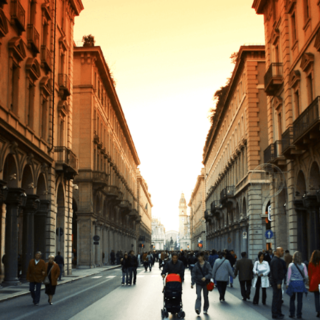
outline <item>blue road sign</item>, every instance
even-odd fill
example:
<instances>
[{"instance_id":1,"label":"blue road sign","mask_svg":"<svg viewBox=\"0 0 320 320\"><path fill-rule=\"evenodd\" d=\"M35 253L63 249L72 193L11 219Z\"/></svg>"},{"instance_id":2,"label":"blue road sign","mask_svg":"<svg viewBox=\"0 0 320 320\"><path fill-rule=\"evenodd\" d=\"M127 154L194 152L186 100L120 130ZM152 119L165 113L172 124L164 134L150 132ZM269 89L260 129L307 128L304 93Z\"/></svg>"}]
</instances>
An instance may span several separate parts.
<instances>
[{"instance_id":1,"label":"blue road sign","mask_svg":"<svg viewBox=\"0 0 320 320\"><path fill-rule=\"evenodd\" d=\"M267 230L265 234L266 239L270 239L273 238L274 234L272 230Z\"/></svg>"}]
</instances>

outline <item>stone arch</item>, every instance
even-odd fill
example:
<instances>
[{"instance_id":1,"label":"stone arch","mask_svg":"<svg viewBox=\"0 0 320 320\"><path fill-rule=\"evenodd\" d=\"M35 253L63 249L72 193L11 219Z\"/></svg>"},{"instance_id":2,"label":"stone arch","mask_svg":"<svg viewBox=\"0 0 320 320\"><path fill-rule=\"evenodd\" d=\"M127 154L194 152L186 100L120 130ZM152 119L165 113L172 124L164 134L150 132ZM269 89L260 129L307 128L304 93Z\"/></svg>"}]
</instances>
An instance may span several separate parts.
<instances>
[{"instance_id":1,"label":"stone arch","mask_svg":"<svg viewBox=\"0 0 320 320\"><path fill-rule=\"evenodd\" d=\"M296 188L296 192L299 192L302 197L306 192L306 183L304 173L300 170L297 177Z\"/></svg>"},{"instance_id":2,"label":"stone arch","mask_svg":"<svg viewBox=\"0 0 320 320\"><path fill-rule=\"evenodd\" d=\"M19 179L18 164L15 155L9 153L6 158L4 162L3 171L3 180L7 182L7 186L10 188L17 188Z\"/></svg>"},{"instance_id":3,"label":"stone arch","mask_svg":"<svg viewBox=\"0 0 320 320\"><path fill-rule=\"evenodd\" d=\"M240 220L240 216L239 205L237 201L235 210L234 215L234 221L238 221Z\"/></svg>"},{"instance_id":4,"label":"stone arch","mask_svg":"<svg viewBox=\"0 0 320 320\"><path fill-rule=\"evenodd\" d=\"M22 176L21 187L25 190L27 194L33 194L34 192L35 187L33 171L31 165L27 164L26 164L23 170Z\"/></svg>"},{"instance_id":5,"label":"stone arch","mask_svg":"<svg viewBox=\"0 0 320 320\"><path fill-rule=\"evenodd\" d=\"M48 192L47 185L46 177L44 173L40 173L39 177L38 177L36 193L40 198L41 199L46 199L47 197Z\"/></svg>"},{"instance_id":6,"label":"stone arch","mask_svg":"<svg viewBox=\"0 0 320 320\"><path fill-rule=\"evenodd\" d=\"M320 189L320 172L318 164L315 160L311 165L309 177L309 186L310 190L312 188L317 190Z\"/></svg>"}]
</instances>

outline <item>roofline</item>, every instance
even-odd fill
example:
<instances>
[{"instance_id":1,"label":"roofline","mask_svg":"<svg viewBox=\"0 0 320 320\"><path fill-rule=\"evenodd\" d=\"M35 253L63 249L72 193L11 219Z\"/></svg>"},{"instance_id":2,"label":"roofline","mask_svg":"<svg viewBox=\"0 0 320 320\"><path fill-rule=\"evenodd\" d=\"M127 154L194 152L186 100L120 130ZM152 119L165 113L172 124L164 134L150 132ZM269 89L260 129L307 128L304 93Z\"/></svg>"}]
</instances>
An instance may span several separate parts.
<instances>
[{"instance_id":1,"label":"roofline","mask_svg":"<svg viewBox=\"0 0 320 320\"><path fill-rule=\"evenodd\" d=\"M202 178L204 181L204 175L202 174L200 175L198 175L196 183L191 195L188 205L190 207L191 207L193 198L195 197L195 194L198 190L200 186L201 180Z\"/></svg>"},{"instance_id":2,"label":"roofline","mask_svg":"<svg viewBox=\"0 0 320 320\"><path fill-rule=\"evenodd\" d=\"M253 10L254 8L256 12L258 14L263 14L265 5L267 4L268 0L254 0L252 6Z\"/></svg>"},{"instance_id":3,"label":"roofline","mask_svg":"<svg viewBox=\"0 0 320 320\"><path fill-rule=\"evenodd\" d=\"M213 141L216 131L220 121L221 114L225 108L225 107L228 103L229 98L234 85L235 79L238 74L239 69L243 66L244 61L243 58L244 54L249 52L256 51L265 52L265 45L251 45L247 46L241 46L239 50L239 53L236 65L232 73L232 74L225 100L219 116L219 120L217 124L213 127L213 125L212 124L209 130L209 137L208 141L205 145L205 148L207 145L207 149L205 152L203 159L203 165L205 165L208 159Z\"/></svg>"},{"instance_id":4,"label":"roofline","mask_svg":"<svg viewBox=\"0 0 320 320\"><path fill-rule=\"evenodd\" d=\"M109 88L115 103L116 108L115 112L119 115L118 119L126 137L127 141L137 166L141 164L134 142L123 111L122 107L120 102L115 88L112 81L110 73L109 68L105 60L102 50L100 46L96 46L92 47L74 47L74 54L84 52L89 52L97 54L98 58L97 62L100 63L107 77Z\"/></svg>"},{"instance_id":5,"label":"roofline","mask_svg":"<svg viewBox=\"0 0 320 320\"><path fill-rule=\"evenodd\" d=\"M75 11L77 16L79 16L80 13L84 8L83 4L81 0L69 0L72 6Z\"/></svg>"}]
</instances>

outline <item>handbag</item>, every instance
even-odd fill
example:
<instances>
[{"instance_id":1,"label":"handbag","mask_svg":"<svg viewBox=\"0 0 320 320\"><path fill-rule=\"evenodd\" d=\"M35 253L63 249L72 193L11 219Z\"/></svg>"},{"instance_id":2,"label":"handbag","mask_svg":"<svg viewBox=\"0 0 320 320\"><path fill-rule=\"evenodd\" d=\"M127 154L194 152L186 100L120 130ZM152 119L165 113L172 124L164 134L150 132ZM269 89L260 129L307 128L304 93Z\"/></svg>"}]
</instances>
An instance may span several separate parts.
<instances>
[{"instance_id":1,"label":"handbag","mask_svg":"<svg viewBox=\"0 0 320 320\"><path fill-rule=\"evenodd\" d=\"M214 288L214 283L209 280L209 281L206 285L208 291L212 291ZM203 271L203 267L202 269L200 265L198 262L200 270L203 276L204 278L205 276ZM208 281L207 279L206 282Z\"/></svg>"},{"instance_id":2,"label":"handbag","mask_svg":"<svg viewBox=\"0 0 320 320\"><path fill-rule=\"evenodd\" d=\"M50 283L49 276L53 267L53 265L50 270L49 271L49 272L46 276L43 282L45 285L49 285Z\"/></svg>"}]
</instances>

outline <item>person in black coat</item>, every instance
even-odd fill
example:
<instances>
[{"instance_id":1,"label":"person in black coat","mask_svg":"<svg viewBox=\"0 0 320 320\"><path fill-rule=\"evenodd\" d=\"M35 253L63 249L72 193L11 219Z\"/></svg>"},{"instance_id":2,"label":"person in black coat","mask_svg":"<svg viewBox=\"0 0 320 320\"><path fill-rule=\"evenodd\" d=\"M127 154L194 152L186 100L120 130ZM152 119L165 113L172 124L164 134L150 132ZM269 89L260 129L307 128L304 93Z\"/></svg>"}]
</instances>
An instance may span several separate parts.
<instances>
[{"instance_id":1,"label":"person in black coat","mask_svg":"<svg viewBox=\"0 0 320 320\"><path fill-rule=\"evenodd\" d=\"M63 257L62 257L60 252L57 252L57 256L54 259L54 263L55 261L58 265L60 269L59 279L57 280L61 281L61 277L64 269L64 261Z\"/></svg>"},{"instance_id":2,"label":"person in black coat","mask_svg":"<svg viewBox=\"0 0 320 320\"><path fill-rule=\"evenodd\" d=\"M129 262L129 285L132 285L132 273L134 277L133 281L133 285L137 284L136 283L137 270L138 264L138 260L136 256L135 257L134 252L133 249L130 253L129 258L128 256Z\"/></svg>"},{"instance_id":3,"label":"person in black coat","mask_svg":"<svg viewBox=\"0 0 320 320\"><path fill-rule=\"evenodd\" d=\"M125 285L125 284L127 285L129 284L128 273L130 265L129 264L128 254L126 252L123 258L122 257L120 261L122 268L122 283L120 284Z\"/></svg>"},{"instance_id":4,"label":"person in black coat","mask_svg":"<svg viewBox=\"0 0 320 320\"><path fill-rule=\"evenodd\" d=\"M183 283L184 279L184 264L180 261L178 259L178 255L177 253L173 253L172 255L172 259L166 263L161 274L162 274L162 277L165 278L166 274L176 274L180 275L181 280Z\"/></svg>"}]
</instances>

